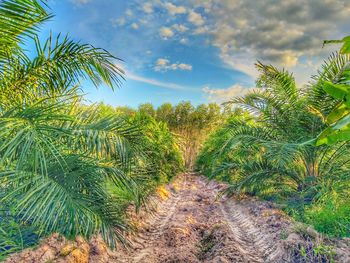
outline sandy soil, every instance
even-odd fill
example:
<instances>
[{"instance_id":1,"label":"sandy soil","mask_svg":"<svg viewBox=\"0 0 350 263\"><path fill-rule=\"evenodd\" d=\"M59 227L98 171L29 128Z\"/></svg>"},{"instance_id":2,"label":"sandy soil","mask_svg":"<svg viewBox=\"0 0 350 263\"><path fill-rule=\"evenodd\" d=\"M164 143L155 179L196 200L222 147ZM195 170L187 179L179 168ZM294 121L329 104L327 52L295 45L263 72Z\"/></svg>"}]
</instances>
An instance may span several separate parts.
<instances>
[{"instance_id":1,"label":"sandy soil","mask_svg":"<svg viewBox=\"0 0 350 263\"><path fill-rule=\"evenodd\" d=\"M257 216L253 213L253 209L260 209L256 200L253 207L246 201L241 202L234 199L217 198L217 193L223 186L217 183L209 182L204 177L185 175L177 184L177 191L166 200L160 204L155 215L149 219L136 237L132 239L134 245L130 251L121 257L116 262L205 262L277 262L281 260L284 252L279 232L290 225L288 219L281 220L283 215L279 214L279 223L275 228L269 225L261 226ZM261 203L260 208L270 212L269 216L273 216L274 209Z\"/></svg>"},{"instance_id":2,"label":"sandy soil","mask_svg":"<svg viewBox=\"0 0 350 263\"><path fill-rule=\"evenodd\" d=\"M127 249L120 248L116 251L109 250L100 238L96 238L87 242L78 237L76 241L66 241L60 237L54 236L45 241L35 250L26 250L9 258L7 263L22 262L38 262L105 263L109 262L114 263L176 263L211 262L215 263L238 262L350 262L350 240L346 239L339 241L326 240L310 227L294 222L282 212L270 203L260 201L251 197L241 199L220 197L216 194L226 186L209 180L203 177L192 174L178 176L172 184L159 189L158 194L152 201L152 209L144 210L138 215L130 211L130 221L139 229L136 233L129 236L131 246ZM319 250L320 245L324 248L328 245L332 246L332 260L314 252Z\"/></svg>"}]
</instances>

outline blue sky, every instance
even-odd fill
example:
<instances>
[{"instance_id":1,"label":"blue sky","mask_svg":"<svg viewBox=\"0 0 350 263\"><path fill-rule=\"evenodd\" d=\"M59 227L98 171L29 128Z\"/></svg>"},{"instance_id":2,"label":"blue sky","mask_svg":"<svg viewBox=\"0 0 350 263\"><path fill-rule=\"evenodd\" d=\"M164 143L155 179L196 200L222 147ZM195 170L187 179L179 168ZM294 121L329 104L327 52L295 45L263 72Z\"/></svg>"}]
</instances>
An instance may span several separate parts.
<instances>
[{"instance_id":1,"label":"blue sky","mask_svg":"<svg viewBox=\"0 0 350 263\"><path fill-rule=\"evenodd\" d=\"M234 96L244 95L254 84L254 80L257 75L253 64L257 59L294 71L299 83L305 83L327 55L334 47L322 49L322 39L340 38L350 33L346 29L349 22L350 6L348 0L303 0L289 1L267 0L263 1L247 0L226 0L218 1L180 0L176 1L152 0L147 1L133 0L49 0L49 5L55 17L43 27L42 36L47 35L49 31L67 33L77 40L107 49L113 54L125 61L119 65L126 70L126 79L122 88L113 92L103 86L97 90L89 83L81 83L90 101L103 101L114 106L121 105L136 106L145 102L151 102L157 106L165 102L176 103L183 100L189 100L195 104L211 102L223 102Z\"/></svg>"}]
</instances>

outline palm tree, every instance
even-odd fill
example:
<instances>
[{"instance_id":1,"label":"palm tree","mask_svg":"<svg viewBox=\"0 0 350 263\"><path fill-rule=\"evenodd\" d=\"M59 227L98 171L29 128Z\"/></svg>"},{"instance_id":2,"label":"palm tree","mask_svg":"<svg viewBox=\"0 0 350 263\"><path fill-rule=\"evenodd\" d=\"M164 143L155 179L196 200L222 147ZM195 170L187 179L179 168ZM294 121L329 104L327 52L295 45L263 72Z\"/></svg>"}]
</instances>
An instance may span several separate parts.
<instances>
[{"instance_id":1,"label":"palm tree","mask_svg":"<svg viewBox=\"0 0 350 263\"><path fill-rule=\"evenodd\" d=\"M53 16L46 11L45 3L37 0L5 0L0 3L0 181L3 207L10 205L14 217L23 223L36 226L40 233L58 232L68 236L82 235L86 237L99 233L111 245L115 245L116 240L122 240L122 233L125 229L123 205L110 189L114 187L127 191L136 203L140 200L135 182L132 180L133 168L138 165L143 134L138 127L122 116L113 115L103 116L98 112L98 107L85 107L79 85L79 81L87 79L97 86L103 83L112 88L118 87L121 83L124 73L115 63L118 59L105 50L73 41L67 36L48 36L47 41L41 42L37 34L41 25ZM36 55L28 55L24 48L30 40L36 45Z\"/></svg>"},{"instance_id":2,"label":"palm tree","mask_svg":"<svg viewBox=\"0 0 350 263\"><path fill-rule=\"evenodd\" d=\"M331 59L333 63L326 63L324 69L310 86L302 89L298 88L292 74L269 65L258 63L257 67L261 74L257 81L257 89L244 97L234 99L228 104L235 104L249 113L245 115L235 115L208 141L197 162L198 168L230 182L231 186L228 191L265 195L278 194L279 198L289 198L308 203L328 191L321 186L333 187L335 182L345 176L349 176L349 158L341 153L349 152L349 146L347 142L330 146L315 147L314 140L326 126L321 113L327 112L333 100L324 93L319 81L322 76L330 78L336 76L330 73L329 64L334 69L335 61L349 61L349 58L341 55L334 55ZM320 96L324 96L328 100L319 100ZM211 159L210 163L206 163L207 159ZM339 63L338 71L342 70Z\"/></svg>"},{"instance_id":3,"label":"palm tree","mask_svg":"<svg viewBox=\"0 0 350 263\"><path fill-rule=\"evenodd\" d=\"M29 240L34 232L39 235L57 232L69 237L81 235L87 238L95 234L100 234L109 245L114 247L117 241L125 242L122 234L128 229L125 220L127 207L131 204L138 208L157 185L168 180L181 169L181 157L174 138L166 126L151 119L145 123L129 114L108 110L102 105L86 106L78 83L83 79L87 79L97 86L103 83L113 89L120 86L124 73L115 63L118 59L105 50L76 42L67 37L49 35L46 41L41 42L37 35L39 27L52 16L46 12L45 3L34 0L5 0L0 3L0 186L1 209L8 221L0 221L0 232L9 234L0 236L0 256L32 244ZM28 41L34 41L37 53L29 55L23 50ZM12 223L26 228L13 235Z\"/></svg>"}]
</instances>

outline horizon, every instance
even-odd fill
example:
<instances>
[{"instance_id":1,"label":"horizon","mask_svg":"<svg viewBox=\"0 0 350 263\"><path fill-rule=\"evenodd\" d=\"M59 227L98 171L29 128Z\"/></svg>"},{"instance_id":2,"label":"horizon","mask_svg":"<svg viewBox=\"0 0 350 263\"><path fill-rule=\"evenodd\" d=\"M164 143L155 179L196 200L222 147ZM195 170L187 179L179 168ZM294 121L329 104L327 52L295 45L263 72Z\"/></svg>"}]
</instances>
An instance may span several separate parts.
<instances>
[{"instance_id":1,"label":"horizon","mask_svg":"<svg viewBox=\"0 0 350 263\"><path fill-rule=\"evenodd\" d=\"M255 1L195 1L167 1L157 0L145 1L133 0L128 2L107 0L65 0L61 1L49 0L48 5L55 16L41 28L43 36L52 30L53 34L68 34L83 43L88 43L107 50L124 61L120 65L126 72L122 87L113 91L105 87L95 88L90 82L82 82L82 88L86 94L86 99L92 103L101 102L113 106L128 106L134 108L143 103L151 103L156 107L166 102L176 104L182 101L190 101L194 106L204 103L215 102L220 104L235 96L245 95L254 86L257 74L253 65L258 60L293 72L299 85L307 83L330 53L338 49L338 45L322 48L323 39L338 39L347 35L346 29L347 15L350 11L350 4L343 0L325 1L310 1L302 0L291 3L283 1L266 1L253 4Z\"/></svg>"}]
</instances>

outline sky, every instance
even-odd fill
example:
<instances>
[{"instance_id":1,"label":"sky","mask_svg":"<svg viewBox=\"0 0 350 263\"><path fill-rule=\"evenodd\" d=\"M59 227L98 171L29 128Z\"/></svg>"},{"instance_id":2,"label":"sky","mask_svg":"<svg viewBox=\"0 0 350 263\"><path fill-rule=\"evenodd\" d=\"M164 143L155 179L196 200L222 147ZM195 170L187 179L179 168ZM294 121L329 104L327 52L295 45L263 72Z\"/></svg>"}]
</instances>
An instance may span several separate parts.
<instances>
[{"instance_id":1,"label":"sky","mask_svg":"<svg viewBox=\"0 0 350 263\"><path fill-rule=\"evenodd\" d=\"M94 88L90 82L83 82L82 86L88 100L92 102L101 101L114 106L128 106L135 107L142 103L150 102L157 106L165 102L177 103L187 99L194 104L213 102L222 103L235 96L242 96L254 87L257 74L253 64L258 60L294 72L298 85L305 85L331 52L337 50L337 46L321 47L324 39L338 39L350 34L349 24L350 20L350 0L202 0L143 0L49 0L48 4L55 17L42 28L42 38L50 32L68 34L75 40L106 49L122 60L117 64L127 72L122 87L113 92L106 87Z\"/></svg>"}]
</instances>

